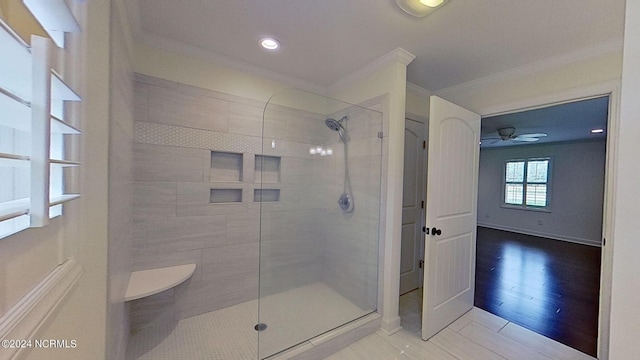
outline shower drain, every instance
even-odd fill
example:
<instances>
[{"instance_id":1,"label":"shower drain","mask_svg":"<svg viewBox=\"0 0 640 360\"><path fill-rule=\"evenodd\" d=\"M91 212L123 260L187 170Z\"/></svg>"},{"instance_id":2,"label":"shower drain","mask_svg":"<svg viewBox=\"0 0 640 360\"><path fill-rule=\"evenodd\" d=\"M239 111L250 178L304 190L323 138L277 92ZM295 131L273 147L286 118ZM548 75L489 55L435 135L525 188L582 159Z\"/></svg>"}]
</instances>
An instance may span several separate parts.
<instances>
[{"instance_id":1,"label":"shower drain","mask_svg":"<svg viewBox=\"0 0 640 360\"><path fill-rule=\"evenodd\" d=\"M259 323L255 325L254 328L257 331L261 331L266 330L267 326L267 325L263 323Z\"/></svg>"}]
</instances>

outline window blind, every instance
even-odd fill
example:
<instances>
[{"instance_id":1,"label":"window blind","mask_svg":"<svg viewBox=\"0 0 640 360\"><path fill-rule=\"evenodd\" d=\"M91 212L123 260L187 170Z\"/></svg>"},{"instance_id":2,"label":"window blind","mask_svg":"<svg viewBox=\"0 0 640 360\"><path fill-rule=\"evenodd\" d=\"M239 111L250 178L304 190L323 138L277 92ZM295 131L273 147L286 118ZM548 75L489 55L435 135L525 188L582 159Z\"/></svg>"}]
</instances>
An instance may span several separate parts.
<instances>
[{"instance_id":1,"label":"window blind","mask_svg":"<svg viewBox=\"0 0 640 360\"><path fill-rule=\"evenodd\" d=\"M30 227L47 226L50 217L62 215L62 204L80 196L66 190L65 175L67 169L78 167L80 163L67 157L70 152L65 148L70 136L81 135L80 130L66 121L66 101L81 101L80 97L52 67L52 58L54 51L64 51L53 47L50 39L32 35L31 44L27 44L5 22L0 19L0 80L0 238ZM47 23L60 24L50 20L53 14L68 22L70 17L75 21L64 1L29 0L24 2L45 28ZM37 11L43 12L48 19L44 23L38 16ZM63 6L52 11L50 6Z\"/></svg>"}]
</instances>

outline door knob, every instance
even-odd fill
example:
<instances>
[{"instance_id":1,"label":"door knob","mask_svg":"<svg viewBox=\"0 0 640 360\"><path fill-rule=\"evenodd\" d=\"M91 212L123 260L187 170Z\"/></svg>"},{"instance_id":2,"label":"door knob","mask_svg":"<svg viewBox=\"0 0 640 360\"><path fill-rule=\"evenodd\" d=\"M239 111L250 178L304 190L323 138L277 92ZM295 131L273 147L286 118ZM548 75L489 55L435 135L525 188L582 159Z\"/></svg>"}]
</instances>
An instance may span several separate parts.
<instances>
[{"instance_id":1,"label":"door knob","mask_svg":"<svg viewBox=\"0 0 640 360\"><path fill-rule=\"evenodd\" d=\"M441 235L442 232L441 229L436 229L438 228L434 227L431 230L431 235L435 235L437 236Z\"/></svg>"}]
</instances>

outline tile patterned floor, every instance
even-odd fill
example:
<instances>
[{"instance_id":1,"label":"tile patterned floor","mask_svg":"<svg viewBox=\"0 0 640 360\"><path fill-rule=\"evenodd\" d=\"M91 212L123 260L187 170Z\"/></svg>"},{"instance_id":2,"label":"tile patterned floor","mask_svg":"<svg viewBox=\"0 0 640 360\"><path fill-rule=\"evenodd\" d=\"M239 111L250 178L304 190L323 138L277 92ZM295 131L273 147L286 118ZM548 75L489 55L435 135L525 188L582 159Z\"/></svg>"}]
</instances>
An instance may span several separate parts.
<instances>
[{"instance_id":1,"label":"tile patterned floor","mask_svg":"<svg viewBox=\"0 0 640 360\"><path fill-rule=\"evenodd\" d=\"M131 335L128 347L128 360L175 360L179 359L200 360L246 360L257 359L259 347L261 357L269 356L343 324L346 319L352 320L371 312L359 308L323 283L316 283L264 298L260 306L260 321L266 323L268 327L265 331L258 333L254 329L258 315L258 301L256 300L178 321L176 324L143 329Z\"/></svg>"},{"instance_id":2,"label":"tile patterned floor","mask_svg":"<svg viewBox=\"0 0 640 360\"><path fill-rule=\"evenodd\" d=\"M375 333L328 357L329 360L503 360L507 359L522 360L593 360L592 357L477 308L471 310L428 341L420 339L421 317L420 311L422 296L421 291L415 291L400 297L400 311L403 329L391 336ZM253 330L258 311L257 301L252 301L217 311L182 320L173 326L157 327L142 330L132 335L129 344L128 360L247 360L256 359L258 355L258 333ZM315 315L321 310L320 306L329 306L323 318L330 322L342 316L357 314L362 311L323 284L314 284L307 287L270 297L268 304L274 314L287 312L289 317L295 307L305 303L316 308ZM273 333L270 337L261 335L261 353L273 353L281 342L292 337L302 336L300 327L287 327L291 331ZM297 325L318 326L322 320L301 319ZM268 320L277 328L277 321L275 317Z\"/></svg>"},{"instance_id":3,"label":"tile patterned floor","mask_svg":"<svg viewBox=\"0 0 640 360\"><path fill-rule=\"evenodd\" d=\"M400 312L403 330L391 336L375 333L328 357L329 360L423 360L427 359L442 360L503 360L507 359L522 360L526 359L539 360L593 360L593 358L576 350L507 321L478 308L474 308L426 342L420 339L420 311L422 295L420 291L415 291L400 297Z\"/></svg>"}]
</instances>

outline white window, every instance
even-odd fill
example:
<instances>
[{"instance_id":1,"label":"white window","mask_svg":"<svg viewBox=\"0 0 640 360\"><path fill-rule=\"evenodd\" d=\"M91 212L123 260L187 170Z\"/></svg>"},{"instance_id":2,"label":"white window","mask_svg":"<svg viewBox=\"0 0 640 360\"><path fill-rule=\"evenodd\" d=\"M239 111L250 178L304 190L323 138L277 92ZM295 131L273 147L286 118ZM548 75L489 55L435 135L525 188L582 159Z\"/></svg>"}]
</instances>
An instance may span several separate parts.
<instances>
[{"instance_id":1,"label":"white window","mask_svg":"<svg viewBox=\"0 0 640 360\"><path fill-rule=\"evenodd\" d=\"M32 77L31 60L31 54L27 46L8 27L4 26L0 29L0 45L3 55L0 61L0 221L0 238L29 226L28 206L30 195L30 188L31 122L31 112L30 105Z\"/></svg>"},{"instance_id":2,"label":"white window","mask_svg":"<svg viewBox=\"0 0 640 360\"><path fill-rule=\"evenodd\" d=\"M514 207L536 209L548 209L549 205L550 183L550 174L551 158L531 158L533 159L511 160L505 161L504 174L504 193L503 205L507 207Z\"/></svg>"},{"instance_id":3,"label":"white window","mask_svg":"<svg viewBox=\"0 0 640 360\"><path fill-rule=\"evenodd\" d=\"M80 97L70 89L52 68L53 45L49 39L33 36L31 44L27 44L5 23L0 19L0 121L0 239L26 228L46 226L50 217L62 215L62 203L77 198L78 194L67 193L65 186L65 168L79 166L78 162L67 159L66 143L69 135L81 134L76 128L65 122L65 101L79 101Z\"/></svg>"}]
</instances>

